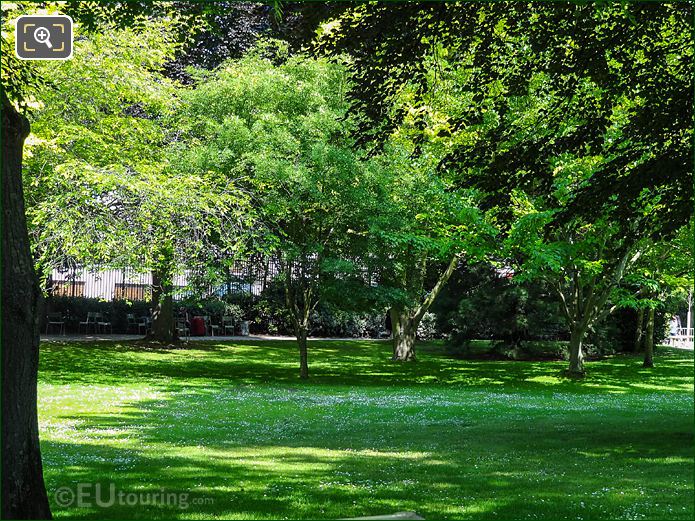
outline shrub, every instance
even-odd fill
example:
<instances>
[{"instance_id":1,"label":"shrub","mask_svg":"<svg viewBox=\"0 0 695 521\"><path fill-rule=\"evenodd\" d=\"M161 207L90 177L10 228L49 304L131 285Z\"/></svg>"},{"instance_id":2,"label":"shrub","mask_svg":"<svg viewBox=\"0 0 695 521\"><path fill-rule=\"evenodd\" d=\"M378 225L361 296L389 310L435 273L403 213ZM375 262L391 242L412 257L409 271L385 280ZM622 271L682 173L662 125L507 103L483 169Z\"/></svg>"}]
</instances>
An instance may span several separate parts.
<instances>
[{"instance_id":1,"label":"shrub","mask_svg":"<svg viewBox=\"0 0 695 521\"><path fill-rule=\"evenodd\" d=\"M340 310L328 304L321 303L311 316L312 336L335 337L368 338L378 338L384 329L385 312L364 312Z\"/></svg>"},{"instance_id":2,"label":"shrub","mask_svg":"<svg viewBox=\"0 0 695 521\"><path fill-rule=\"evenodd\" d=\"M477 356L481 355L500 358L554 358L564 356L558 340L568 340L567 328L556 298L543 284L537 283L518 284L500 275L494 268L484 265L461 267L454 275L432 310L437 316L438 329L449 336L449 351L452 356ZM484 354L475 348L472 352L470 342L474 340L491 340Z\"/></svg>"},{"instance_id":3,"label":"shrub","mask_svg":"<svg viewBox=\"0 0 695 521\"><path fill-rule=\"evenodd\" d=\"M421 340L433 340L442 336L437 326L437 317L434 313L426 312L417 328L417 338Z\"/></svg>"}]
</instances>

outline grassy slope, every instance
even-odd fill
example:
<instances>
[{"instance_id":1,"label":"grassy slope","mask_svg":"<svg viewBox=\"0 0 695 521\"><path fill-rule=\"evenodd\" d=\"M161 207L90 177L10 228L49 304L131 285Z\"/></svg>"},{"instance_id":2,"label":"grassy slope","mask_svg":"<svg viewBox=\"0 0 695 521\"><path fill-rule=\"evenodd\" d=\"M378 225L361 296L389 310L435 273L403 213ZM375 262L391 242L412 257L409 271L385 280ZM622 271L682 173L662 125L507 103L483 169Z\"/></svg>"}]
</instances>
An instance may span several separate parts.
<instances>
[{"instance_id":1,"label":"grassy slope","mask_svg":"<svg viewBox=\"0 0 695 521\"><path fill-rule=\"evenodd\" d=\"M643 370L638 358L618 357L588 364L589 376L580 382L563 379L561 362L477 362L446 359L434 345L420 351L420 360L413 364L391 364L388 344L376 342L311 342L310 350L311 381L299 382L294 343L276 342L226 345L194 344L187 350L154 350L118 344L42 346L39 394L40 423L47 484L56 517L111 519L138 518L335 518L414 510L427 518L688 519L693 515L693 352L663 351L654 370ZM59 508L52 495L57 488L83 482L115 483L119 491L188 492L188 508L164 507Z\"/></svg>"}]
</instances>

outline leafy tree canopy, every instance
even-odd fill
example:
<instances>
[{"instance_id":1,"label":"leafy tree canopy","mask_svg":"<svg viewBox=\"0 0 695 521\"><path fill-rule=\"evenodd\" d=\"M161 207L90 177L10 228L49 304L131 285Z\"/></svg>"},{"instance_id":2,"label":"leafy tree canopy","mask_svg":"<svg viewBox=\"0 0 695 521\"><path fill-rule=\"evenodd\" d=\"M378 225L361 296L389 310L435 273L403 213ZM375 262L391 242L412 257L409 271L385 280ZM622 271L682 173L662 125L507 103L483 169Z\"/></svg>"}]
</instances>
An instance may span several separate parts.
<instances>
[{"instance_id":1,"label":"leafy tree canopy","mask_svg":"<svg viewBox=\"0 0 695 521\"><path fill-rule=\"evenodd\" d=\"M227 182L204 174L193 176L169 157L175 156L177 131L172 115L178 99L177 86L162 75L162 65L172 56L178 45L174 35L176 18L167 21L148 22L139 28L115 29L107 33L77 34L73 59L63 62L43 62L37 68L50 87L43 89L36 97L31 115L33 132L28 141L24 174L27 190L28 214L36 257L44 268L61 267L74 262L92 264L103 262L151 267L157 263L159 246L172 241L178 259L186 258L190 266L201 253L200 243L211 244L212 232L236 219L230 211L244 200ZM134 39L147 41L147 46L132 46Z\"/></svg>"}]
</instances>

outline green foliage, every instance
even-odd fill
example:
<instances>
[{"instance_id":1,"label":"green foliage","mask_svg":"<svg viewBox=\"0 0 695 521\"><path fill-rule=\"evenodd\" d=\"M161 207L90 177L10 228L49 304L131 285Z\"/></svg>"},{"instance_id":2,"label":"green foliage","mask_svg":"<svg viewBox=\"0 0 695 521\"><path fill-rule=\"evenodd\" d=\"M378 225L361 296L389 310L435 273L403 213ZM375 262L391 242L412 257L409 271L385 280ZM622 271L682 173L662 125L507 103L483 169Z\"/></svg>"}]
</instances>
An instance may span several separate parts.
<instances>
[{"instance_id":1,"label":"green foliage","mask_svg":"<svg viewBox=\"0 0 695 521\"><path fill-rule=\"evenodd\" d=\"M180 113L183 123L185 145L180 163L193 173L203 171L212 172L240 185L250 194L254 223L245 235L247 249L277 257L282 265L281 274L291 302L306 318L326 285L340 283L342 274L355 271L356 246L366 231L365 219L376 207L370 177L364 174L350 136L355 118L346 99L349 80L345 67L339 63L323 59L312 59L302 55L287 56L286 48L278 42L268 42L239 60L227 62L213 73L197 73L197 86L184 96ZM293 311L294 320L302 319Z\"/></svg>"},{"instance_id":2,"label":"green foliage","mask_svg":"<svg viewBox=\"0 0 695 521\"><path fill-rule=\"evenodd\" d=\"M327 304L320 304L311 316L311 335L316 337L349 338L378 338L384 333L385 313L381 312L361 312L341 309Z\"/></svg>"},{"instance_id":3,"label":"green foliage","mask_svg":"<svg viewBox=\"0 0 695 521\"><path fill-rule=\"evenodd\" d=\"M22 112L26 112L33 100L33 95L44 87L45 81L33 65L37 62L18 59L15 54L15 27L14 22L19 15L30 14L35 11L35 6L29 2L12 3L6 2L1 5L2 23L2 33L0 43L0 66L1 72L0 77L3 97L13 104ZM55 6L48 4L46 10L47 14L55 14Z\"/></svg>"},{"instance_id":4,"label":"green foliage","mask_svg":"<svg viewBox=\"0 0 695 521\"><path fill-rule=\"evenodd\" d=\"M239 60L228 61L214 71L189 70L194 85L185 88L167 79L162 69L182 48L181 29L188 17L140 4L93 6L67 2L66 7L85 22L78 32L74 60L33 65L25 71L3 60L3 77L26 86L36 70L48 86L22 98L34 106L33 133L28 139L25 178L31 237L41 272L68 262L126 264L171 271L183 264L201 274L200 287L222 280L229 258L255 252L280 258L287 296L307 317L320 300L350 310L396 306L413 309L428 296L450 259L514 267L518 284L542 280L557 291L564 308L574 293L584 291L588 326L614 307L653 307L692 283L692 255L665 258L673 243L656 241L666 238L682 242L683 212L692 210L692 182L684 182L690 151L692 34L684 29L690 5L624 6L461 4L383 6L379 4L354 6L320 29L314 50L331 54L331 59L291 53L282 42L266 42ZM23 5L4 8L3 50L9 49L8 15L34 8ZM108 32L86 32L92 27L114 16Z\"/></svg>"},{"instance_id":5,"label":"green foliage","mask_svg":"<svg viewBox=\"0 0 695 521\"><path fill-rule=\"evenodd\" d=\"M84 37L77 32L73 59L62 62L43 62L38 66L41 74L53 88L42 90L38 108L32 112L32 135L28 138L24 169L28 218L35 254L47 268L70 260L97 261L121 254L128 255L134 234L119 223L131 209L133 194L161 174L162 155L161 150L165 135L160 120L174 93L173 85L161 79L152 68L161 66L167 55L173 55L174 48L167 39L167 29L151 25L148 32L138 32L153 48L152 54L144 47L130 45L136 33L131 29Z\"/></svg>"},{"instance_id":6,"label":"green foliage","mask_svg":"<svg viewBox=\"0 0 695 521\"><path fill-rule=\"evenodd\" d=\"M354 97L371 109L373 135L387 150L394 134L404 139L407 160L432 159L439 178L453 186L474 189L484 209L510 237L496 255L517 266L517 280L545 278L567 294L572 283L598 295L590 305L620 302L616 287L651 241L672 236L692 215L691 143L692 135L692 33L689 28L693 7L687 4L639 5L580 5L540 4L529 7L489 3L471 4L381 6L376 4L357 6L324 25L317 41L320 51L351 53L358 67Z\"/></svg>"},{"instance_id":7,"label":"green foliage","mask_svg":"<svg viewBox=\"0 0 695 521\"><path fill-rule=\"evenodd\" d=\"M173 21L179 37L181 30L191 25L190 20L173 11L167 2L142 2L136 1L122 2L111 0L105 0L98 2L82 2L78 0L68 0L56 2L5 2L2 7L2 90L9 100L23 110L32 109L35 101L34 97L42 94L45 89L51 88L52 84L43 76L45 63L17 59L14 52L14 22L18 16L28 14L66 14L71 16L74 22L74 36L84 33L96 36L100 33L107 34L119 29L134 29L138 32L148 25L151 16L169 24ZM160 48L154 47L154 55Z\"/></svg>"},{"instance_id":8,"label":"green foliage","mask_svg":"<svg viewBox=\"0 0 695 521\"><path fill-rule=\"evenodd\" d=\"M640 308L661 307L666 299L684 300L688 292L692 291L695 272L695 266L692 248L693 242L693 221L679 229L673 237L667 240L650 244L637 263L634 270L626 277L625 286L618 294L618 302L620 306L636 309Z\"/></svg>"},{"instance_id":9,"label":"green foliage","mask_svg":"<svg viewBox=\"0 0 695 521\"><path fill-rule=\"evenodd\" d=\"M177 86L162 75L162 68L179 47L174 33L179 20L174 18L144 23L139 26L77 36L73 59L62 62L47 62L36 66L51 87L41 91L32 114L32 134L28 140L24 169L28 218L35 256L42 271L69 263L91 264L134 265L146 269L161 267L169 258L173 269L185 262L191 270L229 244L220 241L219 228L227 228L226 238L232 238L241 218L238 209L245 199L227 180L204 172L194 175L177 165L176 121L171 117L178 101ZM142 45L132 46L134 40L142 41Z\"/></svg>"},{"instance_id":10,"label":"green foliage","mask_svg":"<svg viewBox=\"0 0 695 521\"><path fill-rule=\"evenodd\" d=\"M379 178L383 193L381 205L371 224L373 257L381 275L381 283L395 291L385 294L394 303L413 310L430 291L432 278L437 281L443 265L455 257L460 257L471 263L483 261L492 249L496 230L494 225L478 207L480 197L476 190L461 189L453 183L452 170L441 170L441 164L451 146L446 136L450 136L452 117L448 111L460 101L438 75L429 77L427 93L419 95L414 85L406 84L392 98L392 117L397 123L384 143L381 153L370 159L369 166Z\"/></svg>"},{"instance_id":11,"label":"green foliage","mask_svg":"<svg viewBox=\"0 0 695 521\"><path fill-rule=\"evenodd\" d=\"M440 301L433 309L440 318L441 327L452 336L453 343L466 339L487 339L504 342L512 347L525 340L554 340L567 338L567 332L561 312L555 298L551 295L548 287L538 282L518 283L508 278L493 268L478 265L464 268L455 273L448 288L444 290Z\"/></svg>"},{"instance_id":12,"label":"green foliage","mask_svg":"<svg viewBox=\"0 0 695 521\"><path fill-rule=\"evenodd\" d=\"M437 319L436 315L431 312L426 312L418 325L416 336L420 340L429 341L441 338L441 333L438 328Z\"/></svg>"},{"instance_id":13,"label":"green foliage","mask_svg":"<svg viewBox=\"0 0 695 521\"><path fill-rule=\"evenodd\" d=\"M245 312L241 305L224 301L216 298L203 299L191 298L187 298L174 303L174 314L187 312L189 316L210 316L214 324L221 324L222 316L228 316L233 318L235 324L247 319Z\"/></svg>"}]
</instances>

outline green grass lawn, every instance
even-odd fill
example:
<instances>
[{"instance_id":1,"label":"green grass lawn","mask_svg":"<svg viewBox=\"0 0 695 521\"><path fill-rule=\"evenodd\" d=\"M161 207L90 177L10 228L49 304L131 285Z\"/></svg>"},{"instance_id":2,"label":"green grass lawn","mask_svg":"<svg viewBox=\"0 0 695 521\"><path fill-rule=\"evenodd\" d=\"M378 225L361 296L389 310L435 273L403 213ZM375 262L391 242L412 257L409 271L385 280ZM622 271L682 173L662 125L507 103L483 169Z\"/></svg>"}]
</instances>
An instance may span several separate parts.
<instances>
[{"instance_id":1,"label":"green grass lawn","mask_svg":"<svg viewBox=\"0 0 695 521\"><path fill-rule=\"evenodd\" d=\"M296 347L292 342L252 342L221 345L194 342L189 349L166 350L114 343L70 345L42 344L39 384L39 413L44 472L55 518L127 519L176 519L341 518L414 510L427 519L543 518L548 519L692 519L693 513L693 352L660 349L654 370L644 370L638 358L621 356L589 363L587 379L577 382L563 377L564 362L511 362L450 360L434 344L420 349L418 363L392 364L389 343L371 341L337 342L310 342L311 380L299 381ZM135 507L117 503L110 507L61 507L81 483L100 483L104 501L111 483L123 494L147 492L177 496L174 503ZM94 488L81 488L93 504Z\"/></svg>"}]
</instances>

